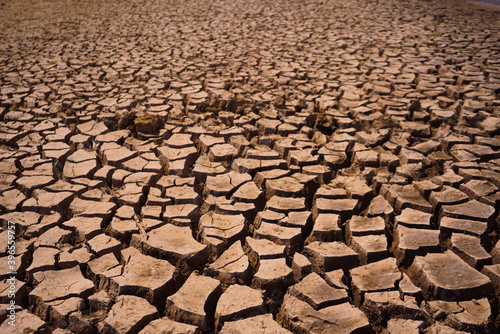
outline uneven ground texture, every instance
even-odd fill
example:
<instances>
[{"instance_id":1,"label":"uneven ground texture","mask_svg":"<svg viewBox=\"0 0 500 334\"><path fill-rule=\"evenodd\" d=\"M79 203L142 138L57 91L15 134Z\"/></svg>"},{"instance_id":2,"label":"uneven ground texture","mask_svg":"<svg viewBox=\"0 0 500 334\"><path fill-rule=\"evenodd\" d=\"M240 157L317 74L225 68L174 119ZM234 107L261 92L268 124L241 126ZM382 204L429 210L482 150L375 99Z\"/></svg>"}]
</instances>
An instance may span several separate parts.
<instances>
[{"instance_id":1,"label":"uneven ground texture","mask_svg":"<svg viewBox=\"0 0 500 334\"><path fill-rule=\"evenodd\" d=\"M0 333L497 333L499 321L500 253L498 218L500 194L500 10L463 1L333 0L274 1L2 0L0 12ZM16 324L13 328L6 319L11 273L8 260L9 221L16 223Z\"/></svg>"}]
</instances>

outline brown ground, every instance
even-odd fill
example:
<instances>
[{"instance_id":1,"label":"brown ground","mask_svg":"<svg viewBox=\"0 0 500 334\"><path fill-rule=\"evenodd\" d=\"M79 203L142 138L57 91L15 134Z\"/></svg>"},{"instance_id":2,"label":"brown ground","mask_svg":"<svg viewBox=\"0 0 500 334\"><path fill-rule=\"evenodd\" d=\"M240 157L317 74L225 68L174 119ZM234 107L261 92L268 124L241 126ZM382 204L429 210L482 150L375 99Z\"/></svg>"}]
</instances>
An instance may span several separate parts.
<instances>
[{"instance_id":1,"label":"brown ground","mask_svg":"<svg viewBox=\"0 0 500 334\"><path fill-rule=\"evenodd\" d=\"M0 333L373 333L497 333L499 324L500 252L498 221L500 194L500 9L467 1L330 0L278 1L3 0L0 4L0 308ZM10 276L16 270L16 325L10 326L8 315ZM8 268L9 220L16 224L15 268Z\"/></svg>"}]
</instances>

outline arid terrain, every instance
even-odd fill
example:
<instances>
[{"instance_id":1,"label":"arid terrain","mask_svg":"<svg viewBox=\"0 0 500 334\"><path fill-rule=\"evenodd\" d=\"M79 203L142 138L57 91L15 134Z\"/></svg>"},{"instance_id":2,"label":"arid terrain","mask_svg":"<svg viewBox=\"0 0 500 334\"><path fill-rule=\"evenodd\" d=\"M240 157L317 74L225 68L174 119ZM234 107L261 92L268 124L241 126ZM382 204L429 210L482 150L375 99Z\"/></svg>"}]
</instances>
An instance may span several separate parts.
<instances>
[{"instance_id":1,"label":"arid terrain","mask_svg":"<svg viewBox=\"0 0 500 334\"><path fill-rule=\"evenodd\" d=\"M499 333L500 260L500 7L467 1L381 0L123 0L0 0L0 333L127 333L131 334L190 333L252 334L257 333Z\"/></svg>"}]
</instances>

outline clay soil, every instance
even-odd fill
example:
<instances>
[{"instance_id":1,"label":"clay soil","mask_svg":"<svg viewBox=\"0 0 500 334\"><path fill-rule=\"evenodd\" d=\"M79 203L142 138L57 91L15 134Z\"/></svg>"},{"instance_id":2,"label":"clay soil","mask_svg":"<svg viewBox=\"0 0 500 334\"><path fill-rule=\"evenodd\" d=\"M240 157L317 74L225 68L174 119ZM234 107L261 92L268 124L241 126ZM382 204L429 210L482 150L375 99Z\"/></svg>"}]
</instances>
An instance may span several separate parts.
<instances>
[{"instance_id":1,"label":"clay soil","mask_svg":"<svg viewBox=\"0 0 500 334\"><path fill-rule=\"evenodd\" d=\"M500 7L471 1L389 0L213 0L0 0L0 333L497 333L499 329L500 259L498 216L500 205Z\"/></svg>"}]
</instances>

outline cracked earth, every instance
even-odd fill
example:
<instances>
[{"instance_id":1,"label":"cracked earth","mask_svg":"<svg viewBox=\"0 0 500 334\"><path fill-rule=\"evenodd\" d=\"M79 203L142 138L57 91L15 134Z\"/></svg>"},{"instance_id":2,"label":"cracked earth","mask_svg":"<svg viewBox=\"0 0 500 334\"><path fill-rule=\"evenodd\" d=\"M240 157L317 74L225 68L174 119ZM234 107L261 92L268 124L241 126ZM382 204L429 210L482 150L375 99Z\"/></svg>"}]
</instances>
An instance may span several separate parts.
<instances>
[{"instance_id":1,"label":"cracked earth","mask_svg":"<svg viewBox=\"0 0 500 334\"><path fill-rule=\"evenodd\" d=\"M500 9L468 1L330 0L279 1L3 0L0 4L0 328L2 333L453 333L497 333L499 327L500 263L499 220L500 192ZM15 222L16 325L9 325L8 311L11 270L8 266L9 221Z\"/></svg>"}]
</instances>

